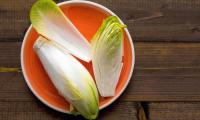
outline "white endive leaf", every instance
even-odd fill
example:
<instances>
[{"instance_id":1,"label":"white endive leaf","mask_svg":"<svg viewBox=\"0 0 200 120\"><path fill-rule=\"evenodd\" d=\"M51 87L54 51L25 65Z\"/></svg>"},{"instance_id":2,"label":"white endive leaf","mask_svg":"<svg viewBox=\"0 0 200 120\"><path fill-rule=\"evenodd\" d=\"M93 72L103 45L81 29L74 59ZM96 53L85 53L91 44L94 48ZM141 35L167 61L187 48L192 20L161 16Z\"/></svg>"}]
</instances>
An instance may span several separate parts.
<instances>
[{"instance_id":1,"label":"white endive leaf","mask_svg":"<svg viewBox=\"0 0 200 120\"><path fill-rule=\"evenodd\" d=\"M94 36L92 42L93 57L92 60L94 73L98 89L102 97L114 96L115 91L120 75L123 64L122 62L123 50L123 31L122 29L127 26L121 24L118 19L118 18L114 16L110 16L103 21L103 23L97 32Z\"/></svg>"},{"instance_id":2,"label":"white endive leaf","mask_svg":"<svg viewBox=\"0 0 200 120\"><path fill-rule=\"evenodd\" d=\"M91 54L90 45L83 35L81 34L71 22L64 14L56 4L56 3L51 0L39 0L32 6L30 14L30 19L33 26L39 34L40 34L62 46L67 52L87 62L91 61Z\"/></svg>"},{"instance_id":3,"label":"white endive leaf","mask_svg":"<svg viewBox=\"0 0 200 120\"><path fill-rule=\"evenodd\" d=\"M97 89L93 79L90 74L84 66L77 60L74 57L67 53L63 51L64 50L52 42L42 37L39 37L35 43L34 45L34 49L38 56L43 66L51 80L54 85L58 91L60 95L62 95L75 109L76 110L86 118L89 119L94 119L97 117L99 109L98 110L98 105L99 101ZM72 112L76 115L78 113Z\"/></svg>"}]
</instances>

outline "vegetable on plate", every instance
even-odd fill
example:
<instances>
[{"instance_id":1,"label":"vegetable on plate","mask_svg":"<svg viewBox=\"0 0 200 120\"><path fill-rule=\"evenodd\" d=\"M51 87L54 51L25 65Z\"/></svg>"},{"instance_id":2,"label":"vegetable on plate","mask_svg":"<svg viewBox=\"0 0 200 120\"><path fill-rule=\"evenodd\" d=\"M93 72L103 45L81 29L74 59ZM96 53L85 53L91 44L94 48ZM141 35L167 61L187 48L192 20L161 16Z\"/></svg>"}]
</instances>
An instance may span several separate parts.
<instances>
[{"instance_id":1,"label":"vegetable on plate","mask_svg":"<svg viewBox=\"0 0 200 120\"><path fill-rule=\"evenodd\" d=\"M30 14L30 19L33 26L39 34L53 41L63 47L66 51L67 52L87 62L91 61L91 48L89 43L85 38L77 29L71 22L64 14L54 1L50 0L39 0L32 6Z\"/></svg>"},{"instance_id":2,"label":"vegetable on plate","mask_svg":"<svg viewBox=\"0 0 200 120\"><path fill-rule=\"evenodd\" d=\"M58 91L60 95L64 97L71 105L71 113L75 115L79 114L79 113L88 119L94 119L97 117L99 109L99 99L97 89L94 81L92 77L85 67L76 59L72 56L64 51L62 50L64 49L59 46L58 46L53 42L46 39L42 37L39 37L34 44L34 49L38 56L44 68L51 80L54 85Z\"/></svg>"},{"instance_id":3,"label":"vegetable on plate","mask_svg":"<svg viewBox=\"0 0 200 120\"><path fill-rule=\"evenodd\" d=\"M115 16L110 16L105 19L100 27L94 36L92 40L92 50L93 56L92 61L95 78L98 89L101 95L101 96L105 97L114 96L116 87L119 80L119 79L123 64L122 60L123 52L123 30L126 26L120 23L119 19Z\"/></svg>"}]
</instances>

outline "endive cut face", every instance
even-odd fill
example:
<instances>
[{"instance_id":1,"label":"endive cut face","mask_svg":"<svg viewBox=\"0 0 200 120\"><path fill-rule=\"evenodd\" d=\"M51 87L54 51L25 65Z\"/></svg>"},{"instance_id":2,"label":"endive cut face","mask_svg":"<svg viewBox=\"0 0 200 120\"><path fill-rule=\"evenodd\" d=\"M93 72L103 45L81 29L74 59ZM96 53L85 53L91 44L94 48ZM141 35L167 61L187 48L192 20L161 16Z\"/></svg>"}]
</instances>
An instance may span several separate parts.
<instances>
[{"instance_id":1,"label":"endive cut face","mask_svg":"<svg viewBox=\"0 0 200 120\"><path fill-rule=\"evenodd\" d=\"M127 26L121 24L118 19L118 18L114 16L110 16L104 20L101 26L97 32L94 36L92 42L92 48L93 56L92 60L94 73L98 89L102 97L114 96L115 91L120 75L123 64L122 62L123 50L123 31L122 29Z\"/></svg>"},{"instance_id":2,"label":"endive cut face","mask_svg":"<svg viewBox=\"0 0 200 120\"><path fill-rule=\"evenodd\" d=\"M30 14L30 19L33 26L39 34L40 34L60 45L69 53L87 62L91 61L91 54L90 45L86 39L84 37L76 28L64 14L56 4L56 3L51 0L39 0L32 6Z\"/></svg>"},{"instance_id":3,"label":"endive cut face","mask_svg":"<svg viewBox=\"0 0 200 120\"><path fill-rule=\"evenodd\" d=\"M93 79L90 74L84 66L77 60L74 57L67 53L53 42L46 39L42 37L39 37L34 44L34 49L38 56L44 68L51 80L54 85L58 91L60 95L64 97L71 105L70 109L72 114L76 115L80 113L82 115L87 119L94 119L97 117L99 109L99 101L97 89Z\"/></svg>"}]
</instances>

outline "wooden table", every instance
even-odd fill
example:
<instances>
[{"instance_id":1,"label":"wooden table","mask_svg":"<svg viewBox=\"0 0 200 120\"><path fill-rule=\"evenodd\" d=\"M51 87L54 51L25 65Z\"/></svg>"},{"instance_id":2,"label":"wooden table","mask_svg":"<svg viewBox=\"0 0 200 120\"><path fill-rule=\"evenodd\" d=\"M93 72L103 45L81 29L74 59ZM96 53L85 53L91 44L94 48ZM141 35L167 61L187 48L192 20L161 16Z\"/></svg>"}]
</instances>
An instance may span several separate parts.
<instances>
[{"instance_id":1,"label":"wooden table","mask_svg":"<svg viewBox=\"0 0 200 120\"><path fill-rule=\"evenodd\" d=\"M98 119L103 120L145 120L145 116L149 120L200 120L200 0L92 0L107 7L116 13L126 23L133 38L136 54L136 62L134 72L128 87L121 97L109 107L101 111ZM20 68L20 50L24 34L27 28L30 24L28 16L29 11L32 4L35 0L1 0L0 3L0 120L60 120L65 119L69 120L76 119L82 119L82 117L75 117L57 112L49 108L40 102L31 92L25 83L24 78L21 72L17 70L7 69L10 68Z\"/></svg>"}]
</instances>

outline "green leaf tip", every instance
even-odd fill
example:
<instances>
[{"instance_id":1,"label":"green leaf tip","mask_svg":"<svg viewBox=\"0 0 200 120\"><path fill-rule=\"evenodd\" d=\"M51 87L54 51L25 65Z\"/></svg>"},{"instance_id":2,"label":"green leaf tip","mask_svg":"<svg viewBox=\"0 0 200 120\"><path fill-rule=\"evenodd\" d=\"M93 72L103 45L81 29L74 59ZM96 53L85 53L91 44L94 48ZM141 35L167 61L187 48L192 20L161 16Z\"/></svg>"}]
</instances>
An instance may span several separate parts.
<instances>
[{"instance_id":1,"label":"green leaf tip","mask_svg":"<svg viewBox=\"0 0 200 120\"><path fill-rule=\"evenodd\" d=\"M94 36L92 41L93 47L93 49L96 49L97 45L98 44L100 44L104 42L108 43L107 44L106 46L107 50L108 48L107 55L110 55L112 57L115 53L116 49L117 49L121 46L123 38L123 33L122 29L128 27L125 25L120 23L119 19L115 16L111 16L107 17L104 21L103 19L103 22L101 26L97 32ZM104 37L105 38L100 38L100 36ZM98 42L97 41L99 40L99 42L97 43L94 42ZM95 45L93 44L97 44Z\"/></svg>"},{"instance_id":2,"label":"green leaf tip","mask_svg":"<svg viewBox=\"0 0 200 120\"><path fill-rule=\"evenodd\" d=\"M87 40L79 31L67 17L57 5L54 1L50 0L37 0L33 5L30 12L30 18L32 25L37 32L41 35L50 40L54 42L58 45L62 47L67 52L77 57L82 60L87 62L91 61L91 47L88 41Z\"/></svg>"},{"instance_id":3,"label":"green leaf tip","mask_svg":"<svg viewBox=\"0 0 200 120\"><path fill-rule=\"evenodd\" d=\"M43 12L47 13L50 12L51 14L54 13L58 15L61 14L61 11L54 1L50 0L39 0L35 2L32 7L30 13L30 20L33 26L37 31L38 33L43 34L44 30L44 28L42 27L43 22L41 22L43 18L42 19L43 15L42 16Z\"/></svg>"}]
</instances>

